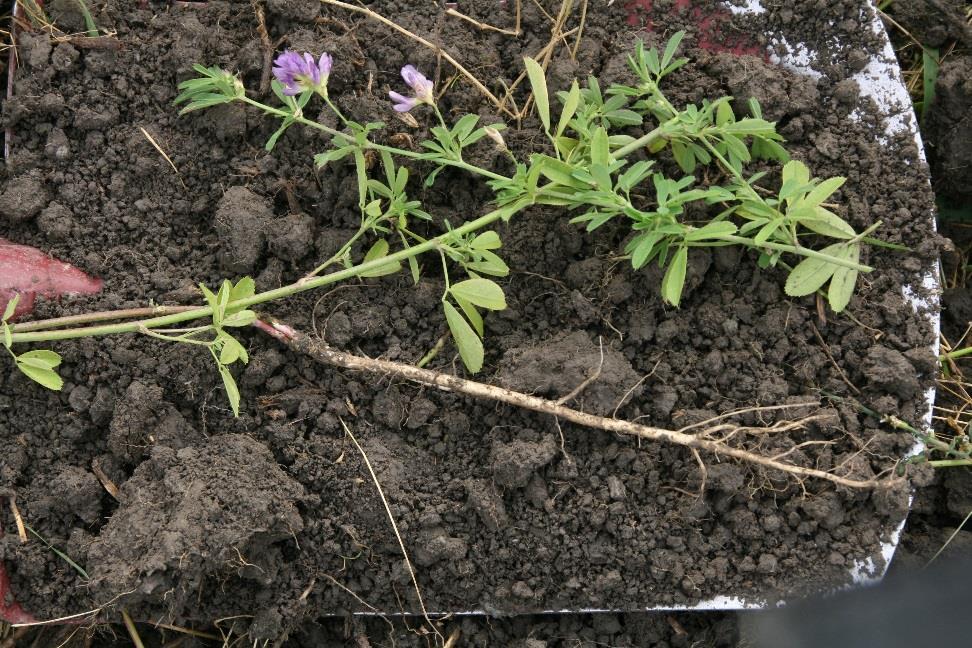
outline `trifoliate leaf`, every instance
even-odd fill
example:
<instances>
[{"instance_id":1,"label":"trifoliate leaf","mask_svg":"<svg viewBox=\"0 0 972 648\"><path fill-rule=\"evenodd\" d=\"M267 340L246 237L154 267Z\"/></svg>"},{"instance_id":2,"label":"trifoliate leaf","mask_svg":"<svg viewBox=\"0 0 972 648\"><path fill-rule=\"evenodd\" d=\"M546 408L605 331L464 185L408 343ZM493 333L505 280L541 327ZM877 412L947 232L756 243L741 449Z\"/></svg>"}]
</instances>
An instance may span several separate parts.
<instances>
[{"instance_id":1,"label":"trifoliate leaf","mask_svg":"<svg viewBox=\"0 0 972 648\"><path fill-rule=\"evenodd\" d=\"M23 363L18 360L17 366L20 371L30 379L51 390L58 391L63 387L63 380L53 369L47 368L42 368Z\"/></svg>"},{"instance_id":2,"label":"trifoliate leaf","mask_svg":"<svg viewBox=\"0 0 972 648\"><path fill-rule=\"evenodd\" d=\"M52 369L60 365L62 360L60 355L53 351L47 350L32 350L17 356L17 362L43 369Z\"/></svg>"}]
</instances>

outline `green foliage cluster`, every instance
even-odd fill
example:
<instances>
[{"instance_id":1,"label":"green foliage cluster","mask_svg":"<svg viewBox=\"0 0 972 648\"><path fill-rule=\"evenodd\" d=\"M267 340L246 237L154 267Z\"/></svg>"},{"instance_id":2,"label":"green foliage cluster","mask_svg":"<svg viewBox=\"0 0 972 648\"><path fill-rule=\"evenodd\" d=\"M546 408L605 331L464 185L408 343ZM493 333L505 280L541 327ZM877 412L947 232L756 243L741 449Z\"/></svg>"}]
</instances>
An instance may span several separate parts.
<instances>
[{"instance_id":1,"label":"green foliage cluster","mask_svg":"<svg viewBox=\"0 0 972 648\"><path fill-rule=\"evenodd\" d=\"M281 134L296 122L331 135L331 147L314 158L319 168L350 158L356 167L361 221L359 229L337 253L291 287L257 294L249 277L231 285L227 280L216 294L202 286L212 323L167 333L143 325L138 331L172 341L207 346L216 362L235 413L240 397L228 366L248 360L244 348L226 329L251 324L257 316L245 307L351 277L377 277L400 272L407 264L414 282L420 281L419 255L433 253L440 258L445 287L441 300L445 321L468 370L480 371L484 360L484 313L506 308L504 292L497 280L510 272L499 253L503 242L491 225L535 205L559 206L589 232L614 222L631 230L622 254L636 271L652 262L664 269L659 293L669 305L681 304L692 248L737 245L756 251L760 267L782 267L788 272L785 293L797 297L821 291L837 313L849 304L859 273L871 270L859 262L863 243L881 243L856 230L829 204L845 178L815 179L805 164L789 158L774 123L764 119L757 101L749 101L749 115L736 115L730 96L678 108L666 97L661 86L664 78L688 62L676 56L684 33L675 34L661 53L638 45L627 61L636 81L631 85L616 84L604 89L594 77L551 96L541 64L527 57L525 64L538 116L550 147L517 160L502 141L503 124L481 125L478 115L465 115L449 127L434 103L430 104L439 122L415 151L372 142L370 135L383 126L380 122L362 124L349 120L332 104L324 87L309 88L295 97L285 95L276 80L272 88L282 104L276 108L251 99L236 76L214 67L194 66L200 77L180 83L182 113L240 100L281 121L266 145L269 151L279 143ZM429 237L435 220L409 192L410 173L396 158L432 164L423 184L430 187L444 168L460 169L482 177L496 194L493 211ZM468 163L463 153L487 137L513 159L514 171L508 176ZM54 352L31 352L16 357L20 370L53 389ZM344 124L340 131L305 118L302 112L316 93ZM760 185L767 173L746 171L755 159L782 164L782 184L772 191ZM353 259L353 244L366 236L372 241L362 259ZM702 186L694 175L703 169L724 183ZM659 161L668 154L681 173L671 177ZM366 161L377 152L383 171L373 176ZM7 348L17 338L4 323ZM798 259L791 267L784 257ZM561 105L556 115L552 99ZM322 275L332 265L340 269Z\"/></svg>"}]
</instances>

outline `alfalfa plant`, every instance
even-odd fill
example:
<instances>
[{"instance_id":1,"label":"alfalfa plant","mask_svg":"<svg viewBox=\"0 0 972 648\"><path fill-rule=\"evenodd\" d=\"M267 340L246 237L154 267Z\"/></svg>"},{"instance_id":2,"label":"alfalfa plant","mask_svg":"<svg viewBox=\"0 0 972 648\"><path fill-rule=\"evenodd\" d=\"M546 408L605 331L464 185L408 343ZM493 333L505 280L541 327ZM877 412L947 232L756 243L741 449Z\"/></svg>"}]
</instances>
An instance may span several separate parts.
<instances>
[{"instance_id":1,"label":"alfalfa plant","mask_svg":"<svg viewBox=\"0 0 972 648\"><path fill-rule=\"evenodd\" d=\"M637 80L633 85L612 85L603 92L596 77L557 94L561 108L555 116L543 69L534 59L524 59L539 119L552 149L517 159L502 139L503 124L481 125L478 115L464 115L450 126L439 111L432 83L410 64L401 73L412 94L389 93L399 113L429 106L437 122L416 151L374 142L371 135L385 125L379 122L359 123L345 116L332 102L327 89L333 58L285 52L275 60L273 89L280 102L276 107L252 99L236 75L216 67L194 66L199 77L180 83L182 114L238 101L281 121L265 148L272 150L286 130L296 123L330 135L331 147L314 157L318 168L350 159L356 170L361 222L357 232L332 256L294 284L256 294L252 279L225 281L216 293L201 285L207 306L153 318L77 328L17 331L17 326L4 323L4 345L122 333L141 333L170 341L207 347L218 367L234 412L238 412L239 394L228 365L248 360L242 346L229 329L257 321L252 306L349 279L400 273L406 263L415 282L420 281L419 255L432 254L439 258L445 282L441 301L445 320L467 369L477 373L484 363L483 312L505 309L506 301L499 279L510 272L499 253L503 242L492 226L536 205L560 206L590 232L612 220L625 222L633 232L623 252L635 270L653 262L665 269L660 288L662 299L674 306L680 305L691 248L737 245L757 251L759 265L787 268L786 294L799 297L825 290L830 306L838 313L848 305L859 274L872 269L860 262L861 248L877 224L859 234L826 203L844 183L844 178L815 179L804 164L789 158L774 124L763 118L757 102L750 101L750 116L736 117L729 96L677 108L661 90L664 78L688 62L675 56L684 34L679 32L661 52L638 45L627 61ZM453 167L483 178L496 195L492 210L483 215L429 235L433 219L409 193L410 171L398 161L408 160L432 166L423 184L434 185L442 168ZM467 162L465 151L485 140L503 148L516 164L510 176ZM759 184L766 174L745 171L754 159L783 163L781 185L765 197ZM35 360L45 363L42 384L54 388L55 353L45 350L43 358L18 356L18 366L36 381ZM304 110L316 96L339 118L340 130L304 117ZM697 186L694 171L716 164L729 179L724 185ZM670 154L683 173L670 178L657 162L662 153ZM365 237L371 242L362 259L353 258L352 244ZM705 220L686 218L688 204L704 204ZM365 154L379 156L382 172L371 174ZM172 324L208 318L208 324L172 329ZM785 254L797 259L791 268L783 259Z\"/></svg>"}]
</instances>

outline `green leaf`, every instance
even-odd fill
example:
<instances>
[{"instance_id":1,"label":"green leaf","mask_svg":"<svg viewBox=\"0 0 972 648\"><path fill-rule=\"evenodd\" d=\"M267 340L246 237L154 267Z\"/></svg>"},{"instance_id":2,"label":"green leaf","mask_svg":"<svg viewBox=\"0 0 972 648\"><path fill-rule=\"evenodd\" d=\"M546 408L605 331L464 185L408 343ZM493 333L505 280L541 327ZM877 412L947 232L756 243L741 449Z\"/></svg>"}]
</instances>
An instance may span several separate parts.
<instances>
[{"instance_id":1,"label":"green leaf","mask_svg":"<svg viewBox=\"0 0 972 648\"><path fill-rule=\"evenodd\" d=\"M814 293L826 283L840 266L834 264L824 259L813 257L807 257L793 268L788 277L784 288L787 295L797 297L804 296ZM834 244L820 251L821 253L837 257L841 252L842 245Z\"/></svg>"},{"instance_id":2,"label":"green leaf","mask_svg":"<svg viewBox=\"0 0 972 648\"><path fill-rule=\"evenodd\" d=\"M2 318L0 318L0 321L5 322L9 320L12 317L20 299L20 293L15 293L13 297L9 300L4 310Z\"/></svg>"},{"instance_id":3,"label":"green leaf","mask_svg":"<svg viewBox=\"0 0 972 648\"><path fill-rule=\"evenodd\" d=\"M61 356L55 352L48 350L32 350L17 356L17 362L22 363L42 369L53 369L61 364Z\"/></svg>"},{"instance_id":4,"label":"green leaf","mask_svg":"<svg viewBox=\"0 0 972 648\"><path fill-rule=\"evenodd\" d=\"M450 293L477 306L491 310L502 310L506 308L506 300L502 289L498 284L491 280L483 278L474 278L451 284Z\"/></svg>"},{"instance_id":5,"label":"green leaf","mask_svg":"<svg viewBox=\"0 0 972 648\"><path fill-rule=\"evenodd\" d=\"M479 312L476 310L475 306L466 300L460 298L453 295L456 302L461 308L469 321L480 337L483 337L484 333L484 324L483 319Z\"/></svg>"},{"instance_id":6,"label":"green leaf","mask_svg":"<svg viewBox=\"0 0 972 648\"><path fill-rule=\"evenodd\" d=\"M331 162L340 160L346 157L354 151L353 147L346 146L339 148L333 149L324 153L316 154L314 157L314 163L317 168L321 168Z\"/></svg>"},{"instance_id":7,"label":"green leaf","mask_svg":"<svg viewBox=\"0 0 972 648\"><path fill-rule=\"evenodd\" d=\"M380 277L398 272L401 268L400 262L396 261L392 261L388 263L380 265L373 269L360 273L361 277ZM382 258L388 255L389 249L389 245L386 240L380 239L372 246L366 254L362 263L368 263Z\"/></svg>"},{"instance_id":8,"label":"green leaf","mask_svg":"<svg viewBox=\"0 0 972 648\"><path fill-rule=\"evenodd\" d=\"M563 134L572 118L576 112L580 102L581 94L578 82L574 80L564 102L563 110L561 114L556 133L557 139Z\"/></svg>"},{"instance_id":9,"label":"green leaf","mask_svg":"<svg viewBox=\"0 0 972 648\"><path fill-rule=\"evenodd\" d=\"M808 167L798 160L792 160L785 164L782 170L782 181L785 186L791 179L799 185L805 185L809 183L810 179L810 173Z\"/></svg>"},{"instance_id":10,"label":"green leaf","mask_svg":"<svg viewBox=\"0 0 972 648\"><path fill-rule=\"evenodd\" d=\"M839 216L822 207L818 206L813 209L813 216L810 218L801 218L798 222L806 228L819 234L833 238L844 239L850 239L855 237L856 233L852 226L850 225Z\"/></svg>"},{"instance_id":11,"label":"green leaf","mask_svg":"<svg viewBox=\"0 0 972 648\"><path fill-rule=\"evenodd\" d=\"M606 166L611 163L607 130L602 127L597 127L593 132L590 143L591 155L592 163Z\"/></svg>"},{"instance_id":12,"label":"green leaf","mask_svg":"<svg viewBox=\"0 0 972 648\"><path fill-rule=\"evenodd\" d=\"M17 367L23 374L32 380L47 388L58 392L63 386L63 380L53 369L35 366L27 364L21 363L18 357Z\"/></svg>"},{"instance_id":13,"label":"green leaf","mask_svg":"<svg viewBox=\"0 0 972 648\"><path fill-rule=\"evenodd\" d=\"M685 235L685 241L699 241L712 238L717 239L721 237L736 234L737 228L733 223L726 221L710 222L702 227L691 231Z\"/></svg>"},{"instance_id":14,"label":"green leaf","mask_svg":"<svg viewBox=\"0 0 972 648\"><path fill-rule=\"evenodd\" d=\"M251 277L245 276L238 281L233 287L230 293L230 302L234 302L252 297L255 293L255 282Z\"/></svg>"},{"instance_id":15,"label":"green leaf","mask_svg":"<svg viewBox=\"0 0 972 648\"><path fill-rule=\"evenodd\" d=\"M498 249L502 246L500 238L497 232L491 230L479 234L471 241L470 246L471 248L479 250L489 250Z\"/></svg>"},{"instance_id":16,"label":"green leaf","mask_svg":"<svg viewBox=\"0 0 972 648\"><path fill-rule=\"evenodd\" d=\"M674 306L679 306L684 286L687 268L688 247L679 247L672 260L662 280L661 295L668 302Z\"/></svg>"},{"instance_id":17,"label":"green leaf","mask_svg":"<svg viewBox=\"0 0 972 648\"><path fill-rule=\"evenodd\" d=\"M479 116L475 114L468 114L459 119L453 127L452 133L456 140L461 142L467 138L473 131L479 119Z\"/></svg>"},{"instance_id":18,"label":"green leaf","mask_svg":"<svg viewBox=\"0 0 972 648\"><path fill-rule=\"evenodd\" d=\"M374 218L381 216L382 212L380 199L375 199L367 204L364 211L367 216Z\"/></svg>"},{"instance_id":19,"label":"green leaf","mask_svg":"<svg viewBox=\"0 0 972 648\"><path fill-rule=\"evenodd\" d=\"M218 340L222 345L220 350L219 359L220 363L224 365L229 365L240 359L244 363L248 363L248 353L241 343L230 335L224 333L219 336Z\"/></svg>"},{"instance_id":20,"label":"green leaf","mask_svg":"<svg viewBox=\"0 0 972 648\"><path fill-rule=\"evenodd\" d=\"M534 98L537 108L538 115L546 131L550 132L550 118L549 99L544 70L538 62L529 57L525 57L524 60L527 74L532 87Z\"/></svg>"},{"instance_id":21,"label":"green leaf","mask_svg":"<svg viewBox=\"0 0 972 648\"><path fill-rule=\"evenodd\" d=\"M722 126L728 123L734 122L735 118L731 107L728 101L722 101L718 106L716 110L716 126Z\"/></svg>"},{"instance_id":22,"label":"green leaf","mask_svg":"<svg viewBox=\"0 0 972 648\"><path fill-rule=\"evenodd\" d=\"M481 258L480 260L466 263L465 267L469 270L493 276L504 277L509 274L509 269L506 263L497 255L492 252L486 250L482 250L477 252Z\"/></svg>"},{"instance_id":23,"label":"green leaf","mask_svg":"<svg viewBox=\"0 0 972 648\"><path fill-rule=\"evenodd\" d=\"M766 242L783 224L783 219L775 219L770 221L752 238L755 245L759 246Z\"/></svg>"},{"instance_id":24,"label":"green leaf","mask_svg":"<svg viewBox=\"0 0 972 648\"><path fill-rule=\"evenodd\" d=\"M651 232L637 238L633 241L635 244L631 250L631 260L633 268L637 270L641 268L650 261L657 252L656 245L663 235L657 232Z\"/></svg>"},{"instance_id":25,"label":"green leaf","mask_svg":"<svg viewBox=\"0 0 972 648\"><path fill-rule=\"evenodd\" d=\"M257 317L255 312L251 310L240 310L229 315L224 318L220 326L231 327L242 327L251 325L256 321Z\"/></svg>"},{"instance_id":26,"label":"green leaf","mask_svg":"<svg viewBox=\"0 0 972 648\"><path fill-rule=\"evenodd\" d=\"M229 369L225 365L219 364L218 368L223 381L225 391L235 417L239 417L240 394L236 383Z\"/></svg>"},{"instance_id":27,"label":"green leaf","mask_svg":"<svg viewBox=\"0 0 972 648\"><path fill-rule=\"evenodd\" d=\"M672 61L686 33L685 31L678 31L670 39L667 44L663 54L660 66L662 69L667 68Z\"/></svg>"},{"instance_id":28,"label":"green leaf","mask_svg":"<svg viewBox=\"0 0 972 648\"><path fill-rule=\"evenodd\" d=\"M464 364L470 372L476 373L481 370L484 358L484 348L481 340L475 331L450 302L443 300L443 307L449 328Z\"/></svg>"},{"instance_id":29,"label":"green leaf","mask_svg":"<svg viewBox=\"0 0 972 648\"><path fill-rule=\"evenodd\" d=\"M218 302L217 301L216 296L206 285L201 283L200 285L200 289L203 294L205 299L210 307L216 310Z\"/></svg>"},{"instance_id":30,"label":"green leaf","mask_svg":"<svg viewBox=\"0 0 972 648\"><path fill-rule=\"evenodd\" d=\"M12 335L9 324L6 321L2 322L3 334L3 343L6 348L10 349L12 345Z\"/></svg>"},{"instance_id":31,"label":"green leaf","mask_svg":"<svg viewBox=\"0 0 972 648\"><path fill-rule=\"evenodd\" d=\"M265 145L265 150L269 152L273 150L278 140L283 134L295 121L292 117L287 117L283 119L280 127L271 135Z\"/></svg>"},{"instance_id":32,"label":"green leaf","mask_svg":"<svg viewBox=\"0 0 972 648\"><path fill-rule=\"evenodd\" d=\"M804 200L805 204L812 206L817 206L829 197L846 182L846 178L842 177L833 177L822 182L807 194Z\"/></svg>"},{"instance_id":33,"label":"green leaf","mask_svg":"<svg viewBox=\"0 0 972 648\"><path fill-rule=\"evenodd\" d=\"M837 313L842 312L848 304L853 294L858 276L858 270L841 266L836 269L830 283L828 293L828 301L833 311ZM858 264L860 256L860 248L858 244L845 246L841 255L844 259Z\"/></svg>"}]
</instances>

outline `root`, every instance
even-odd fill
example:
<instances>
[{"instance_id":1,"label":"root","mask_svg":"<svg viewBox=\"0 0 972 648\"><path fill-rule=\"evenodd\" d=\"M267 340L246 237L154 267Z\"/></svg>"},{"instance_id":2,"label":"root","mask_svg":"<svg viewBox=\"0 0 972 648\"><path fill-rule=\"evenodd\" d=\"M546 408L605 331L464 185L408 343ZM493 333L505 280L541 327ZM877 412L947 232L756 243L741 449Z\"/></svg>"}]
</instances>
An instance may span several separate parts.
<instances>
[{"instance_id":1,"label":"root","mask_svg":"<svg viewBox=\"0 0 972 648\"><path fill-rule=\"evenodd\" d=\"M517 116L513 113L476 77L447 52L437 45L395 23L395 22L365 7L350 4L336 0L320 0L324 3L363 14L395 30L409 38L432 50L439 56L448 62L465 77L487 98L495 105L498 110L515 119Z\"/></svg>"},{"instance_id":2,"label":"root","mask_svg":"<svg viewBox=\"0 0 972 648\"><path fill-rule=\"evenodd\" d=\"M800 478L815 478L849 488L862 489L886 487L902 480L893 478L862 480L842 477L829 472L787 463L728 445L708 437L706 430L694 435L585 413L548 400L498 387L395 362L361 357L333 349L322 341L313 339L278 321L269 326L275 331L274 336L286 343L289 347L320 362L356 371L391 375L421 384L477 398L497 401L517 407L551 415L585 427L603 430L650 441L670 444L734 458L741 461L790 474ZM718 432L747 431L761 431L765 428L741 427L726 423L720 426ZM800 427L816 418L809 417L784 423L789 430ZM765 430L780 430L780 425Z\"/></svg>"}]
</instances>

